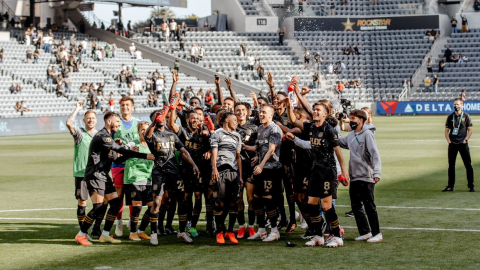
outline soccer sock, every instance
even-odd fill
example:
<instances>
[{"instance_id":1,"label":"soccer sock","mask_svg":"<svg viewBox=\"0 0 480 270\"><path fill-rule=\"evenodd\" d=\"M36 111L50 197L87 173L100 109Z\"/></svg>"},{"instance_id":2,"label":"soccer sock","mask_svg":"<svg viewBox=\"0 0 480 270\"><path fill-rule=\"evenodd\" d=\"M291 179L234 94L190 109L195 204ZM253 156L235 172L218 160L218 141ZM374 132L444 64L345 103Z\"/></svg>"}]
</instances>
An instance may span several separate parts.
<instances>
[{"instance_id":1,"label":"soccer sock","mask_svg":"<svg viewBox=\"0 0 480 270\"><path fill-rule=\"evenodd\" d=\"M102 222L105 217L106 212L108 207L108 202L107 204L103 203L102 203L99 209L97 210L96 214L95 225L93 226L100 228Z\"/></svg>"},{"instance_id":2,"label":"soccer sock","mask_svg":"<svg viewBox=\"0 0 480 270\"><path fill-rule=\"evenodd\" d=\"M186 206L185 202L181 202L183 203L179 203L178 210L179 229L180 233L181 233L185 232L187 220L187 216L188 216L187 212L190 207L188 204Z\"/></svg>"},{"instance_id":3,"label":"soccer sock","mask_svg":"<svg viewBox=\"0 0 480 270\"><path fill-rule=\"evenodd\" d=\"M151 214L151 207L148 207L142 218L142 220L139 227L139 231L143 232L145 231L147 227L150 222L150 217L154 214Z\"/></svg>"},{"instance_id":4,"label":"soccer sock","mask_svg":"<svg viewBox=\"0 0 480 270\"><path fill-rule=\"evenodd\" d=\"M142 209L142 207L140 206L136 206L132 208L134 209L133 210L131 216L130 232L132 233L136 233L137 231L137 225L139 221L139 216Z\"/></svg>"},{"instance_id":5,"label":"soccer sock","mask_svg":"<svg viewBox=\"0 0 480 270\"><path fill-rule=\"evenodd\" d=\"M238 208L237 206L238 211L237 213L238 223L240 226L243 225L245 225L245 221L244 208L245 208L243 200L239 200L241 201L238 204Z\"/></svg>"},{"instance_id":6,"label":"soccer sock","mask_svg":"<svg viewBox=\"0 0 480 270\"><path fill-rule=\"evenodd\" d=\"M202 200L196 200L195 203L192 216L191 222L192 222L191 226L195 228L196 228L200 215L202 208Z\"/></svg>"},{"instance_id":7,"label":"soccer sock","mask_svg":"<svg viewBox=\"0 0 480 270\"><path fill-rule=\"evenodd\" d=\"M340 237L340 231L338 217L334 208L333 207L328 210L324 212L326 219L330 224L331 231L334 236Z\"/></svg>"},{"instance_id":8,"label":"soccer sock","mask_svg":"<svg viewBox=\"0 0 480 270\"><path fill-rule=\"evenodd\" d=\"M255 211L253 210L248 210L248 224L249 226L253 226L255 222Z\"/></svg>"},{"instance_id":9,"label":"soccer sock","mask_svg":"<svg viewBox=\"0 0 480 270\"><path fill-rule=\"evenodd\" d=\"M216 229L216 233L218 233L222 232L224 224L224 221L223 216L224 218L223 212L223 208L221 204L216 202L215 205L214 209L214 213Z\"/></svg>"},{"instance_id":10,"label":"soccer sock","mask_svg":"<svg viewBox=\"0 0 480 270\"><path fill-rule=\"evenodd\" d=\"M279 213L281 216L281 221L282 223L286 222L286 213L284 203L284 197L283 193L281 193L276 196L274 196L274 198L276 201L276 206L278 209ZM267 209L267 213L268 215L268 211Z\"/></svg>"},{"instance_id":11,"label":"soccer sock","mask_svg":"<svg viewBox=\"0 0 480 270\"><path fill-rule=\"evenodd\" d=\"M120 220L122 219L123 209L124 204L122 199L118 214L116 215L116 219Z\"/></svg>"},{"instance_id":12,"label":"soccer sock","mask_svg":"<svg viewBox=\"0 0 480 270\"><path fill-rule=\"evenodd\" d=\"M287 194L287 199L289 211L289 219L290 224L296 223L295 212L295 199L293 194L289 194L288 196Z\"/></svg>"},{"instance_id":13,"label":"soccer sock","mask_svg":"<svg viewBox=\"0 0 480 270\"><path fill-rule=\"evenodd\" d=\"M265 213L262 201L262 199L257 197L254 197L253 202L254 200L255 212L256 217L257 215L257 221L260 229L261 228L265 228Z\"/></svg>"},{"instance_id":14,"label":"soccer sock","mask_svg":"<svg viewBox=\"0 0 480 270\"><path fill-rule=\"evenodd\" d=\"M86 216L85 215L86 210L86 206L84 206L78 205L77 208L77 217L80 228L82 227L82 224Z\"/></svg>"},{"instance_id":15,"label":"soccer sock","mask_svg":"<svg viewBox=\"0 0 480 270\"><path fill-rule=\"evenodd\" d=\"M311 230L313 234L314 235L323 236L322 231L323 220L319 212L321 207L317 204L314 205L310 204L306 205L308 206L311 222Z\"/></svg>"},{"instance_id":16,"label":"soccer sock","mask_svg":"<svg viewBox=\"0 0 480 270\"><path fill-rule=\"evenodd\" d=\"M167 212L168 208L167 205L163 205L163 203L160 207L158 221L158 226L161 228L163 228L164 224L165 216Z\"/></svg>"},{"instance_id":17,"label":"soccer sock","mask_svg":"<svg viewBox=\"0 0 480 270\"><path fill-rule=\"evenodd\" d=\"M233 232L234 225L235 225L238 214L239 213L234 210L230 210L229 213L229 219L228 228L228 232Z\"/></svg>"},{"instance_id":18,"label":"soccer sock","mask_svg":"<svg viewBox=\"0 0 480 270\"><path fill-rule=\"evenodd\" d=\"M273 228L277 228L277 221L278 217L277 212L277 208L275 203L273 199L269 198L263 198L264 203L267 214L267 218L269 219L271 226L272 230Z\"/></svg>"},{"instance_id":19,"label":"soccer sock","mask_svg":"<svg viewBox=\"0 0 480 270\"><path fill-rule=\"evenodd\" d=\"M107 232L111 232L110 231L114 223L119 210L121 206L121 201L118 197L114 199L113 199L108 202L110 206L110 207L107 213L106 219L103 231Z\"/></svg>"},{"instance_id":20,"label":"soccer sock","mask_svg":"<svg viewBox=\"0 0 480 270\"><path fill-rule=\"evenodd\" d=\"M102 204L100 203L98 204L93 204L93 208L92 209L87 215L84 220L84 221L81 226L81 232L85 234L88 234L88 231L91 226L93 223L95 218L95 214L98 210Z\"/></svg>"},{"instance_id":21,"label":"soccer sock","mask_svg":"<svg viewBox=\"0 0 480 270\"><path fill-rule=\"evenodd\" d=\"M187 213L187 221L191 221L192 220L193 206L192 196L190 194L185 201L184 200L186 215Z\"/></svg>"},{"instance_id":22,"label":"soccer sock","mask_svg":"<svg viewBox=\"0 0 480 270\"><path fill-rule=\"evenodd\" d=\"M207 225L213 223L213 219L214 213L213 208L214 203L213 205L212 199L207 199L206 206L206 217Z\"/></svg>"},{"instance_id":23,"label":"soccer sock","mask_svg":"<svg viewBox=\"0 0 480 270\"><path fill-rule=\"evenodd\" d=\"M176 200L172 200L168 205L167 214L167 218L166 227L172 228L172 224L176 210Z\"/></svg>"},{"instance_id":24,"label":"soccer sock","mask_svg":"<svg viewBox=\"0 0 480 270\"><path fill-rule=\"evenodd\" d=\"M156 214L150 214L151 233L154 234L158 233L157 232L157 225L159 213L154 213Z\"/></svg>"}]
</instances>

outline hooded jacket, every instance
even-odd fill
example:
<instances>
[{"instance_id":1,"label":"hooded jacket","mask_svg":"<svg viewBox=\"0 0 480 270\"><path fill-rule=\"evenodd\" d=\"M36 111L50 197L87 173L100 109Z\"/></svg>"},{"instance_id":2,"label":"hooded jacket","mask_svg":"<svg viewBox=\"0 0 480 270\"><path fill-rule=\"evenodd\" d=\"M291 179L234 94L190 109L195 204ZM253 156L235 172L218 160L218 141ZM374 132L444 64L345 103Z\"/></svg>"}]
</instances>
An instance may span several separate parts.
<instances>
[{"instance_id":1,"label":"hooded jacket","mask_svg":"<svg viewBox=\"0 0 480 270\"><path fill-rule=\"evenodd\" d=\"M369 123L368 125L364 125L361 131L357 133L355 131L351 131L347 136L339 139L339 144L341 148L350 149L349 174L352 181L363 181L373 183L375 183L374 178L381 178L381 161L380 156L374 135L372 131L375 127Z\"/></svg>"}]
</instances>

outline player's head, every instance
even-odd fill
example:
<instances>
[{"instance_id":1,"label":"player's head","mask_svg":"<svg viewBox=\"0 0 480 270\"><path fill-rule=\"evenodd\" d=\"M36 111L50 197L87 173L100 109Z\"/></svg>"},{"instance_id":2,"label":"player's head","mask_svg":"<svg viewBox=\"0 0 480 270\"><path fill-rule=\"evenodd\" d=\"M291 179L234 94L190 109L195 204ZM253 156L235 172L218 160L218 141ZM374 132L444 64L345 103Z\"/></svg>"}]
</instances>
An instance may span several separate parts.
<instances>
[{"instance_id":1,"label":"player's head","mask_svg":"<svg viewBox=\"0 0 480 270\"><path fill-rule=\"evenodd\" d=\"M295 107L294 112L296 119L300 120L301 121L305 121L307 120L309 116L308 114L303 107L297 106L299 107Z\"/></svg>"},{"instance_id":2,"label":"player's head","mask_svg":"<svg viewBox=\"0 0 480 270\"><path fill-rule=\"evenodd\" d=\"M454 105L453 103L455 111L459 111L462 110L463 106L463 102L461 98L458 98L454 99Z\"/></svg>"},{"instance_id":3,"label":"player's head","mask_svg":"<svg viewBox=\"0 0 480 270\"><path fill-rule=\"evenodd\" d=\"M263 97L259 97L258 99L257 97L258 104L261 109L264 105L268 105L269 103L267 99L268 98Z\"/></svg>"},{"instance_id":4,"label":"player's head","mask_svg":"<svg viewBox=\"0 0 480 270\"><path fill-rule=\"evenodd\" d=\"M201 124L200 117L195 110L193 111L188 112L187 117L187 123L192 130L195 131L199 128Z\"/></svg>"},{"instance_id":5,"label":"player's head","mask_svg":"<svg viewBox=\"0 0 480 270\"><path fill-rule=\"evenodd\" d=\"M223 107L229 112L233 112L235 103L234 99L231 97L226 97L224 100L224 105Z\"/></svg>"},{"instance_id":6,"label":"player's head","mask_svg":"<svg viewBox=\"0 0 480 270\"><path fill-rule=\"evenodd\" d=\"M221 122L223 123L223 128L227 127L232 130L236 130L238 124L237 119L237 118L233 112L225 112L222 116Z\"/></svg>"},{"instance_id":7,"label":"player's head","mask_svg":"<svg viewBox=\"0 0 480 270\"><path fill-rule=\"evenodd\" d=\"M144 136L150 124L148 122L144 121L140 121L137 125L137 127L139 135L141 141L145 141Z\"/></svg>"},{"instance_id":8,"label":"player's head","mask_svg":"<svg viewBox=\"0 0 480 270\"><path fill-rule=\"evenodd\" d=\"M313 113L313 120L316 121L324 121L326 118L330 113L328 106L324 103L320 102L315 102L312 107Z\"/></svg>"},{"instance_id":9,"label":"player's head","mask_svg":"<svg viewBox=\"0 0 480 270\"><path fill-rule=\"evenodd\" d=\"M264 107L260 109L259 115L259 119L261 124L267 124L271 123L272 120L273 122L273 116L275 112L275 110L273 106L271 105L264 105Z\"/></svg>"},{"instance_id":10,"label":"player's head","mask_svg":"<svg viewBox=\"0 0 480 270\"><path fill-rule=\"evenodd\" d=\"M193 108L201 107L201 102L199 98L197 97L192 97L189 102L190 106L195 107Z\"/></svg>"},{"instance_id":11,"label":"player's head","mask_svg":"<svg viewBox=\"0 0 480 270\"><path fill-rule=\"evenodd\" d=\"M249 110L247 108L246 103L240 102L235 105L235 110L234 112L237 118L237 120L238 122L245 121L248 117Z\"/></svg>"},{"instance_id":12,"label":"player's head","mask_svg":"<svg viewBox=\"0 0 480 270\"><path fill-rule=\"evenodd\" d=\"M95 111L91 110L89 110L85 112L84 116L83 121L87 130L91 130L95 128L97 121L96 115Z\"/></svg>"},{"instance_id":13,"label":"player's head","mask_svg":"<svg viewBox=\"0 0 480 270\"><path fill-rule=\"evenodd\" d=\"M211 107L210 112L216 114L217 114L220 109L222 109L222 105L218 104L215 104Z\"/></svg>"},{"instance_id":14,"label":"player's head","mask_svg":"<svg viewBox=\"0 0 480 270\"><path fill-rule=\"evenodd\" d=\"M105 113L104 118L105 126L113 132L118 132L118 129L121 125L120 117L117 113L110 111L109 111Z\"/></svg>"},{"instance_id":15,"label":"player's head","mask_svg":"<svg viewBox=\"0 0 480 270\"><path fill-rule=\"evenodd\" d=\"M332 115L334 114L334 110L332 109L332 105L330 101L326 99L322 99L324 100L320 100L317 102L324 103L326 106L327 104L327 106L329 110L329 114Z\"/></svg>"},{"instance_id":16,"label":"player's head","mask_svg":"<svg viewBox=\"0 0 480 270\"><path fill-rule=\"evenodd\" d=\"M215 120L219 126L223 126L222 118L223 116L226 112L226 110L222 108L223 109L221 109L217 111Z\"/></svg>"},{"instance_id":17,"label":"player's head","mask_svg":"<svg viewBox=\"0 0 480 270\"><path fill-rule=\"evenodd\" d=\"M122 115L131 115L134 108L134 100L132 97L128 96L123 96L121 100L120 106Z\"/></svg>"},{"instance_id":18,"label":"player's head","mask_svg":"<svg viewBox=\"0 0 480 270\"><path fill-rule=\"evenodd\" d=\"M366 122L364 123L369 123L373 124L373 112L371 108L367 107L364 107L360 109L364 111L367 113L368 118Z\"/></svg>"},{"instance_id":19,"label":"player's head","mask_svg":"<svg viewBox=\"0 0 480 270\"><path fill-rule=\"evenodd\" d=\"M276 96L274 97L273 102L273 106L275 109L279 109L284 107L284 105L283 101L288 97L286 93L284 92L278 92Z\"/></svg>"},{"instance_id":20,"label":"player's head","mask_svg":"<svg viewBox=\"0 0 480 270\"><path fill-rule=\"evenodd\" d=\"M366 112L362 110L355 109L350 112L350 125L352 129L352 130L356 130L357 128L358 127L362 128L364 123L367 121L368 117L368 116Z\"/></svg>"}]
</instances>

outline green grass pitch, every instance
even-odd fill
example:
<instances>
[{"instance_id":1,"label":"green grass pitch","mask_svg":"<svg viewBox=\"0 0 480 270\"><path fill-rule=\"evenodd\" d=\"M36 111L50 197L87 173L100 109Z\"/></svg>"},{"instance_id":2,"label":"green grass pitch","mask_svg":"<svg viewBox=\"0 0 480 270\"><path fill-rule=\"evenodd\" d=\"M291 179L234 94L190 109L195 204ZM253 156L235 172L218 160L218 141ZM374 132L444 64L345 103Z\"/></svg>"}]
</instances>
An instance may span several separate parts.
<instances>
[{"instance_id":1,"label":"green grass pitch","mask_svg":"<svg viewBox=\"0 0 480 270\"><path fill-rule=\"evenodd\" d=\"M206 238L203 225L199 227L200 236L193 245L185 245L172 236L159 238L160 245L154 248L146 241L132 243L128 239L125 225L123 243L116 245L101 244L96 241L89 247L76 245L73 239L78 230L72 171L73 140L69 134L0 138L0 269L214 269L432 269L480 269L480 208L479 204L480 194L467 192L465 172L460 156L457 161L457 183L455 192L446 194L441 192L447 182L447 144L444 138L444 125L446 116L419 116L415 117L376 117L377 137L383 165L382 178L376 189L376 200L384 241L376 244L359 243L352 240L358 235L353 218L344 217L344 213L349 210L348 189L340 186L337 212L340 217L340 224L345 227L345 247L334 249L320 247L308 248L303 246L305 241L298 237L304 232L299 228L292 236L281 233L281 241L269 243L241 240L238 246L227 245L218 247L213 239ZM480 140L475 132L480 122L479 116L473 116L474 132L470 145L474 169L478 174L480 167ZM286 247L284 240L299 244L294 248ZM349 151L343 151L347 161ZM124 219L128 217L125 210ZM91 208L90 202L87 211Z\"/></svg>"}]
</instances>

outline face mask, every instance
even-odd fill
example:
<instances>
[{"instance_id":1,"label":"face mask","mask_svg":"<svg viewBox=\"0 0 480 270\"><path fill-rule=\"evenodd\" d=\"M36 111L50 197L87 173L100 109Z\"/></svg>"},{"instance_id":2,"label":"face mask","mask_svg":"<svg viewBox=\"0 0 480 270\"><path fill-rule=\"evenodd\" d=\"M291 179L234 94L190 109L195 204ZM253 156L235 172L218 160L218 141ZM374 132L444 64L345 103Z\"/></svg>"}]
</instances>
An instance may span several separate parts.
<instances>
[{"instance_id":1,"label":"face mask","mask_svg":"<svg viewBox=\"0 0 480 270\"><path fill-rule=\"evenodd\" d=\"M358 123L356 122L350 122L350 128L351 126L352 130L356 130L358 126Z\"/></svg>"},{"instance_id":2,"label":"face mask","mask_svg":"<svg viewBox=\"0 0 480 270\"><path fill-rule=\"evenodd\" d=\"M459 106L455 106L454 109L456 111L460 111L461 109L461 107Z\"/></svg>"}]
</instances>

